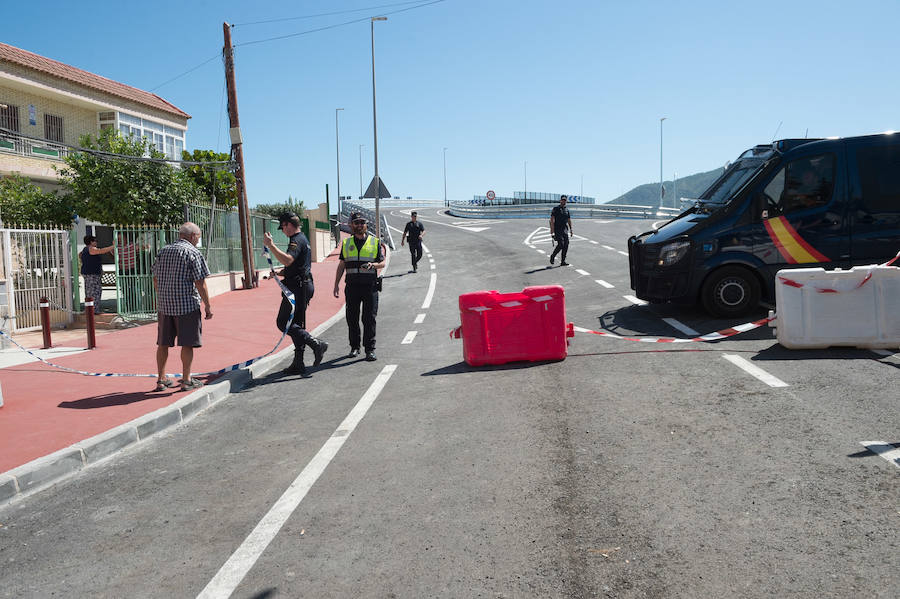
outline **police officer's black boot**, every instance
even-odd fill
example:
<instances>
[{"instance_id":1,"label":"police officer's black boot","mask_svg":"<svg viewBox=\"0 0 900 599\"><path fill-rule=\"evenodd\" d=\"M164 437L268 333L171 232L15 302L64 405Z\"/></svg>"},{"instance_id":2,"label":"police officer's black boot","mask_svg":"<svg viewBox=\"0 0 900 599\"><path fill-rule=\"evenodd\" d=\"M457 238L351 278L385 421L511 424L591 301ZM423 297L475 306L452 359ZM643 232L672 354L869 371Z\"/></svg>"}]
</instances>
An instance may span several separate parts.
<instances>
[{"instance_id":1,"label":"police officer's black boot","mask_svg":"<svg viewBox=\"0 0 900 599\"><path fill-rule=\"evenodd\" d=\"M314 359L313 366L319 366L324 355L328 348L328 343L318 338L310 337L307 343L314 352Z\"/></svg>"},{"instance_id":2,"label":"police officer's black boot","mask_svg":"<svg viewBox=\"0 0 900 599\"><path fill-rule=\"evenodd\" d=\"M304 351L302 347L298 348L295 348L293 362L283 371L285 374L296 375L303 375L307 373L303 361L303 355Z\"/></svg>"}]
</instances>

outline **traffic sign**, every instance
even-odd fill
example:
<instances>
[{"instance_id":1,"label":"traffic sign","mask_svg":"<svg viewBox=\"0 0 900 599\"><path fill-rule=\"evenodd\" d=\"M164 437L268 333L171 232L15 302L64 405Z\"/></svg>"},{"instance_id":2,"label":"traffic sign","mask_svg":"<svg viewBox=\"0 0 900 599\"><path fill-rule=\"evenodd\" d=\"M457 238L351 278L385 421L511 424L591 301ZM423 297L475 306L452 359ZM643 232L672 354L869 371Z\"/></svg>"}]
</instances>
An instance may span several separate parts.
<instances>
[{"instance_id":1,"label":"traffic sign","mask_svg":"<svg viewBox=\"0 0 900 599\"><path fill-rule=\"evenodd\" d=\"M486 195L487 199L492 201L493 200L494 200L496 196L494 191L493 190L489 190Z\"/></svg>"}]
</instances>

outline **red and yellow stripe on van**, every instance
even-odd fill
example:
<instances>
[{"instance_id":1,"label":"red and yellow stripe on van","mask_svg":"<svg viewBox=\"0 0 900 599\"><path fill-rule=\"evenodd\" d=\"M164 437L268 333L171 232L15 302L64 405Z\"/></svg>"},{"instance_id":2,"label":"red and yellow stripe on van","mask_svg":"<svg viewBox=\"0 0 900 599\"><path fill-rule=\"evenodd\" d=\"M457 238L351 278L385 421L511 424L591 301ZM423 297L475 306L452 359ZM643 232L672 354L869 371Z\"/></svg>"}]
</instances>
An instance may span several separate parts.
<instances>
[{"instance_id":1,"label":"red and yellow stripe on van","mask_svg":"<svg viewBox=\"0 0 900 599\"><path fill-rule=\"evenodd\" d=\"M766 229L779 252L787 263L794 264L830 262L829 258L819 252L803 239L783 215L763 221Z\"/></svg>"}]
</instances>

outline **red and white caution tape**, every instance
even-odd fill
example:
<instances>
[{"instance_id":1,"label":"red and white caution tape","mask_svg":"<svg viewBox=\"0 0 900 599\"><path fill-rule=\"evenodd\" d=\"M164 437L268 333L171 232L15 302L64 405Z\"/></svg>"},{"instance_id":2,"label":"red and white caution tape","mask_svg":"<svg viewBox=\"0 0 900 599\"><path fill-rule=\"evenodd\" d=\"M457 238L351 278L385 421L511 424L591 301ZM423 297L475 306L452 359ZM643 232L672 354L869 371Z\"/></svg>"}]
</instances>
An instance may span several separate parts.
<instances>
[{"instance_id":1,"label":"red and white caution tape","mask_svg":"<svg viewBox=\"0 0 900 599\"><path fill-rule=\"evenodd\" d=\"M765 325L775 319L775 315L767 318L739 325L704 335L698 337L685 339L686 338L652 337L627 337L604 331L597 331L575 326L574 328L575 332L589 333L615 339L640 342L655 343L709 342L723 339L758 328Z\"/></svg>"}]
</instances>

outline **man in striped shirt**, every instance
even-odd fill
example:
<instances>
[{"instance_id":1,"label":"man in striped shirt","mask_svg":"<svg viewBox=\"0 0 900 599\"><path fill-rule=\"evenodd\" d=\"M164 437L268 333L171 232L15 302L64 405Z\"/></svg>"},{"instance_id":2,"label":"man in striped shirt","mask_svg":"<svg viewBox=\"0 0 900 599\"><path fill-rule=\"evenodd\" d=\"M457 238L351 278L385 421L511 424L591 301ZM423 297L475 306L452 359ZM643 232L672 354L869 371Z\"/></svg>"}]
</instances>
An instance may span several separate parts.
<instances>
[{"instance_id":1,"label":"man in striped shirt","mask_svg":"<svg viewBox=\"0 0 900 599\"><path fill-rule=\"evenodd\" d=\"M158 335L156 356L158 369L157 391L174 386L173 380L166 378L165 369L169 348L175 345L176 337L181 350L181 359L183 367L181 390L190 390L203 386L202 382L190 376L194 348L201 346L202 321L200 314L201 298L205 308L205 319L211 319L213 315L205 279L210 273L204 258L196 247L201 235L200 228L194 223L186 222L179 229L179 239L161 249L153 267L153 278L157 293L158 319Z\"/></svg>"}]
</instances>

